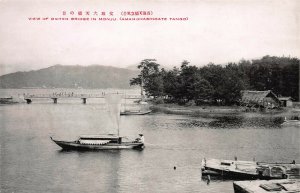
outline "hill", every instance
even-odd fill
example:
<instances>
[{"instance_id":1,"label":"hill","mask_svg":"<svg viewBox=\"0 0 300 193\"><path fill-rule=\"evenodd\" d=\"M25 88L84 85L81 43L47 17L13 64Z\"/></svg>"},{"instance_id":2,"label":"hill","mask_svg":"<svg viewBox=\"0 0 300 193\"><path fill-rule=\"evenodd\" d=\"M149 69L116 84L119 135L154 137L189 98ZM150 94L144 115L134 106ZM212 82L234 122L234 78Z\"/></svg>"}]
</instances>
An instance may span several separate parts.
<instances>
[{"instance_id":1,"label":"hill","mask_svg":"<svg viewBox=\"0 0 300 193\"><path fill-rule=\"evenodd\" d=\"M72 66L57 65L38 70L31 71L25 72L20 72L12 73L0 76L0 88L20 88L33 87L56 88L120 88L124 89L129 88L129 80L134 77L136 77L139 72L135 70L126 69L107 66L94 65L90 66L78 66L80 65Z\"/></svg>"}]
</instances>

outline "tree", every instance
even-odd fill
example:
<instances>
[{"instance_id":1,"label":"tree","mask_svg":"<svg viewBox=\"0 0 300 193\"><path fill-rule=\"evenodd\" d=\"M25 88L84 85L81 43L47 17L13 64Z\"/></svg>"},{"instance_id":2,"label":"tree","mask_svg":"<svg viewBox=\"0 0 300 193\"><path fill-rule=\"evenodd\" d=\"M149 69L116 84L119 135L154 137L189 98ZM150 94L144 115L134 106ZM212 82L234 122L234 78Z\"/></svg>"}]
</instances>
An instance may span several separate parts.
<instances>
[{"instance_id":1,"label":"tree","mask_svg":"<svg viewBox=\"0 0 300 193\"><path fill-rule=\"evenodd\" d=\"M233 63L229 63L229 64L225 66L224 71L225 72L223 76L223 84L222 84L220 93L225 104L231 104L235 103L240 100L241 94L241 90L245 90L245 86L242 75L237 65Z\"/></svg>"},{"instance_id":2,"label":"tree","mask_svg":"<svg viewBox=\"0 0 300 193\"><path fill-rule=\"evenodd\" d=\"M136 77L130 80L130 85L140 85L145 91L147 96L159 97L163 95L163 83L161 74L159 68L159 64L155 62L157 61L154 59L145 59L141 61L141 63L136 67L141 70L140 74Z\"/></svg>"},{"instance_id":3,"label":"tree","mask_svg":"<svg viewBox=\"0 0 300 193\"><path fill-rule=\"evenodd\" d=\"M189 66L189 62L185 60L182 63L178 80L179 85L178 92L180 98L188 101L196 98L195 93L195 84L201 79L199 71L197 67L195 66Z\"/></svg>"},{"instance_id":4,"label":"tree","mask_svg":"<svg viewBox=\"0 0 300 193\"><path fill-rule=\"evenodd\" d=\"M206 80L202 78L196 82L194 86L195 88L194 92L195 100L200 100L202 101L209 100L211 99L214 92L214 90L210 83Z\"/></svg>"},{"instance_id":5,"label":"tree","mask_svg":"<svg viewBox=\"0 0 300 193\"><path fill-rule=\"evenodd\" d=\"M299 68L300 62L298 58L268 56L264 56L262 59L252 60L252 65L248 72L250 81L250 88L256 90L271 90L275 93L279 95L286 96L290 96L295 99L299 101Z\"/></svg>"},{"instance_id":6,"label":"tree","mask_svg":"<svg viewBox=\"0 0 300 193\"><path fill-rule=\"evenodd\" d=\"M232 104L239 101L241 90L247 89L252 90L270 90L279 95L286 96L290 96L298 101L299 99L299 66L300 62L298 58L267 56L262 57L264 58L250 61L242 60L237 63L229 63L225 66L217 65L211 63L201 68L189 65L188 61L184 60L181 65L180 69L176 68L172 70L159 69L159 64L157 64L155 59L146 59L142 61L138 67L142 71L137 77L130 80L130 85L141 85L145 90L148 95L156 97L166 96L173 101L184 103L190 100L207 100L221 101L225 104Z\"/></svg>"},{"instance_id":7,"label":"tree","mask_svg":"<svg viewBox=\"0 0 300 193\"><path fill-rule=\"evenodd\" d=\"M216 102L222 99L223 98L223 94L222 89L224 81L224 76L225 72L223 67L220 65L216 65L212 63L209 64L205 66L200 69L200 73L203 78L208 81L213 88L213 90L212 99Z\"/></svg>"},{"instance_id":8,"label":"tree","mask_svg":"<svg viewBox=\"0 0 300 193\"><path fill-rule=\"evenodd\" d=\"M174 67L173 69L168 71L164 69L161 70L161 72L164 88L163 87L164 93L164 94L167 98L172 100L176 102L179 97L179 84L178 80L179 74L180 72L178 68Z\"/></svg>"}]
</instances>

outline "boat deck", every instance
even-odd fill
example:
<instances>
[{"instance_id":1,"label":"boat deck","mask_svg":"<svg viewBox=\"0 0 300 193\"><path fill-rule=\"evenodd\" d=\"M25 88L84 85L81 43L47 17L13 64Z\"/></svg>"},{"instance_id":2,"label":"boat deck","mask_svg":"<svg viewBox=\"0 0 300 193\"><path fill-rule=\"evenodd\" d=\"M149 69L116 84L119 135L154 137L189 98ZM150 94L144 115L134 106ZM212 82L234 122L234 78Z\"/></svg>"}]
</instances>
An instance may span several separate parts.
<instances>
[{"instance_id":1,"label":"boat deck","mask_svg":"<svg viewBox=\"0 0 300 193\"><path fill-rule=\"evenodd\" d=\"M143 149L144 147L144 143L138 142L123 142L119 143L113 142L101 143L94 140L91 141L93 142L87 142L81 143L78 141L63 141L55 140L51 137L50 137L53 142L54 142L63 149L68 150L103 150L130 149Z\"/></svg>"},{"instance_id":2,"label":"boat deck","mask_svg":"<svg viewBox=\"0 0 300 193\"><path fill-rule=\"evenodd\" d=\"M238 173L245 173L250 174L257 175L256 169L257 167L257 163L252 161L242 161L224 160L213 159L209 159L205 161L205 168L209 169L213 169L221 171L233 172Z\"/></svg>"},{"instance_id":3,"label":"boat deck","mask_svg":"<svg viewBox=\"0 0 300 193\"><path fill-rule=\"evenodd\" d=\"M235 179L248 179L246 180L255 179L300 179L300 165L295 163L296 162L290 163L267 163L263 162L245 161L228 160L210 159L202 159L202 170L204 175L216 175L234 178Z\"/></svg>"},{"instance_id":4,"label":"boat deck","mask_svg":"<svg viewBox=\"0 0 300 193\"><path fill-rule=\"evenodd\" d=\"M234 193L265 193L269 192L284 193L299 193L300 191L300 180L297 180L286 179L282 180L268 180L270 181L265 180L245 181L237 181L233 183L234 191Z\"/></svg>"}]
</instances>

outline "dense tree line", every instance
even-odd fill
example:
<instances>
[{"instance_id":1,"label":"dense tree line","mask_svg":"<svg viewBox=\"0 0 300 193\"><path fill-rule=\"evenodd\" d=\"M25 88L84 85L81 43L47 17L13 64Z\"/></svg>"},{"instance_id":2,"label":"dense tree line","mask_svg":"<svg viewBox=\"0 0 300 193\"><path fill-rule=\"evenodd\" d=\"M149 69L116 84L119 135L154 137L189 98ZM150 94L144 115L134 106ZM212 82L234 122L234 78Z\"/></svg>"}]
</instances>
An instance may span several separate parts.
<instances>
[{"instance_id":1,"label":"dense tree line","mask_svg":"<svg viewBox=\"0 0 300 193\"><path fill-rule=\"evenodd\" d=\"M240 98L241 90L271 90L279 96L290 96L299 102L299 58L286 57L264 56L263 58L250 61L248 60L242 60L237 63L229 63L225 66L211 63L202 67L198 67L194 65L190 65L188 61L183 61L179 69L175 67L171 70L162 69L155 59L144 59L137 67L142 71L137 77L130 80L130 85L138 85L142 86L148 96L152 96L155 98L162 98L171 102L184 103L191 101L198 103L213 103L232 104L237 102Z\"/></svg>"}]
</instances>

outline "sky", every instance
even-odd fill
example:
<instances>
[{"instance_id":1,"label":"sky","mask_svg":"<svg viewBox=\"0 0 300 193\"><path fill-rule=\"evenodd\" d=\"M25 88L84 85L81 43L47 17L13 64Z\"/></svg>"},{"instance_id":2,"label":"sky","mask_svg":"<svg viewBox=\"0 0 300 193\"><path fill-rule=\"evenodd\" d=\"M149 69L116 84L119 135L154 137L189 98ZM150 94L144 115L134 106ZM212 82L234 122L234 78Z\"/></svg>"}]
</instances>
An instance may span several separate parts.
<instances>
[{"instance_id":1,"label":"sky","mask_svg":"<svg viewBox=\"0 0 300 193\"><path fill-rule=\"evenodd\" d=\"M32 0L0 0L0 75L17 71L25 71L45 68L56 64L67 65L106 65L120 67L125 67L138 64L142 60L148 58L155 58L159 64L166 66L179 66L183 60L187 60L194 65L204 65L209 63L224 64L228 62L236 62L243 58L248 59L259 58L265 55L300 57L300 1L294 0L200 0L107 0L48 0L44 1ZM50 18L83 18L87 17L102 18L100 12L106 12L106 18L116 18L116 21L54 21ZM167 18L169 21L120 21L119 17L136 18L142 17ZM121 16L122 13L132 11L150 11L152 15L148 16ZM90 16L82 15L77 15L78 11L90 11ZM28 19L33 17L48 18L47 20L34 21ZM188 18L186 21L172 21L168 18ZM98 16L91 16L94 12L98 12ZM108 16L109 12L113 12L113 16ZM65 10L66 15L62 15ZM75 14L71 15L72 10Z\"/></svg>"}]
</instances>

